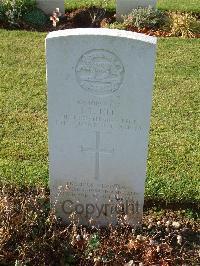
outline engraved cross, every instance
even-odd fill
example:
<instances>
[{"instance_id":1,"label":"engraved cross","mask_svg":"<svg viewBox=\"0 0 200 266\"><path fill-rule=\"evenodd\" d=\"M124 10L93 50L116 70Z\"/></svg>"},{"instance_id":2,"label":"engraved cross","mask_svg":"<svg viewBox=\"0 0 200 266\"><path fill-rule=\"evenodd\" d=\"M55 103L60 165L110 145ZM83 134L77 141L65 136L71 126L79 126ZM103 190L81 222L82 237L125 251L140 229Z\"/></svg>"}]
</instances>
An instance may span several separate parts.
<instances>
[{"instance_id":1,"label":"engraved cross","mask_svg":"<svg viewBox=\"0 0 200 266\"><path fill-rule=\"evenodd\" d=\"M81 151L84 152L90 152L95 153L95 179L98 180L99 180L100 170L100 154L112 154L114 153L114 149L110 150L102 149L100 149L100 132L96 132L96 147L94 148L90 148L81 146Z\"/></svg>"}]
</instances>

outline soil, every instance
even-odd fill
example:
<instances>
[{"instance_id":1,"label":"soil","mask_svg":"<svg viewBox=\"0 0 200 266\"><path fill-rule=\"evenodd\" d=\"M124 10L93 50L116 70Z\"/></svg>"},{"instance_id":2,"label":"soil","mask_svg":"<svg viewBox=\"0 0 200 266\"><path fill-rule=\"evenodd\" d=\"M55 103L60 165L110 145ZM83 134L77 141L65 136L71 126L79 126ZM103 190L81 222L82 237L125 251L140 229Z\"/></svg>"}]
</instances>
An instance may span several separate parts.
<instances>
[{"instance_id":1,"label":"soil","mask_svg":"<svg viewBox=\"0 0 200 266\"><path fill-rule=\"evenodd\" d=\"M44 187L17 187L9 185L3 186L0 185L0 230L2 234L0 241L0 265L62 265L99 266L103 265L114 266L181 266L195 266L200 265L200 221L197 214L194 218L195 210L190 210L182 209L176 210L168 209L170 206L166 204L164 208L145 206L142 224L135 229L125 224L125 216L119 217L119 223L115 226L110 225L106 228L97 228L91 224L89 227L77 226L75 215L72 219L71 225L64 225L60 219L56 219L54 212L49 210L49 190Z\"/></svg>"},{"instance_id":2,"label":"soil","mask_svg":"<svg viewBox=\"0 0 200 266\"><path fill-rule=\"evenodd\" d=\"M29 31L49 32L57 30L60 30L76 28L97 28L101 27L103 28L109 26L107 25L116 21L116 13L107 11L106 13L104 9L93 7L88 8L82 8L78 9L68 12L60 18L58 23L54 28L51 21L45 25L40 27L28 24L23 21L19 21L17 25L11 25L7 23L0 21L0 28L10 29L8 30L19 29ZM127 26L125 30L146 34L151 36L162 37L170 37L172 36L171 32L160 29L151 29L145 28L141 29L131 26ZM192 38L200 38L200 34L192 35ZM95 15L97 17L94 19Z\"/></svg>"}]
</instances>

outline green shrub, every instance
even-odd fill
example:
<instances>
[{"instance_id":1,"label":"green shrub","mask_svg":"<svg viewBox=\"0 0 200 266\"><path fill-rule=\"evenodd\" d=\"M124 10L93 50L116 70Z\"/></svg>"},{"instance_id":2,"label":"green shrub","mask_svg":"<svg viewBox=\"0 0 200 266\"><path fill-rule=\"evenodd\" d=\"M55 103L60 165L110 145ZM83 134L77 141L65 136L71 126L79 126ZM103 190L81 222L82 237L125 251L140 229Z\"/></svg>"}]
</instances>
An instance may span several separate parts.
<instances>
[{"instance_id":1,"label":"green shrub","mask_svg":"<svg viewBox=\"0 0 200 266\"><path fill-rule=\"evenodd\" d=\"M123 17L124 19L124 24L127 25L131 25L140 29L143 28L148 28L152 29L153 28L155 29L160 28L167 25L168 23L168 18L165 12L149 7L145 8L143 8L133 9L131 13L128 15Z\"/></svg>"},{"instance_id":2,"label":"green shrub","mask_svg":"<svg viewBox=\"0 0 200 266\"><path fill-rule=\"evenodd\" d=\"M36 1L34 0L1 0L0 7L0 17L4 20L11 24L18 24L20 19L22 18L22 16L31 10L33 10L36 6Z\"/></svg>"},{"instance_id":3,"label":"green shrub","mask_svg":"<svg viewBox=\"0 0 200 266\"><path fill-rule=\"evenodd\" d=\"M5 9L2 3L0 1L0 21L4 21L6 19L5 10Z\"/></svg>"},{"instance_id":4,"label":"green shrub","mask_svg":"<svg viewBox=\"0 0 200 266\"><path fill-rule=\"evenodd\" d=\"M45 13L41 10L37 8L34 9L27 13L23 16L23 20L27 23L34 26L42 26L46 24L48 24L46 23L50 20L48 20L48 16L44 14Z\"/></svg>"}]
</instances>

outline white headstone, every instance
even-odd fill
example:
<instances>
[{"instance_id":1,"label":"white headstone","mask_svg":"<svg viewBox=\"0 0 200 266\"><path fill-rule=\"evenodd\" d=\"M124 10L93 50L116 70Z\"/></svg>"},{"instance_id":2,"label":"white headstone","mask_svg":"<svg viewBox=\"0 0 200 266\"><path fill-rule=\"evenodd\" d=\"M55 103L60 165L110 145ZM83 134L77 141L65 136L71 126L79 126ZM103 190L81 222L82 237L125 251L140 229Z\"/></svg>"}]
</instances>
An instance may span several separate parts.
<instances>
[{"instance_id":1,"label":"white headstone","mask_svg":"<svg viewBox=\"0 0 200 266\"><path fill-rule=\"evenodd\" d=\"M148 141L152 96L156 43L156 38L126 31L103 29L74 29L49 33L46 39L47 65L48 97L50 176L51 197L52 204L55 204L58 215L66 221L70 220L69 216L76 212L82 224L88 224L91 217L95 225L105 225L111 222L116 224L116 216L123 213L128 223L134 225L141 219L143 207Z\"/></svg>"},{"instance_id":2,"label":"white headstone","mask_svg":"<svg viewBox=\"0 0 200 266\"><path fill-rule=\"evenodd\" d=\"M146 7L150 6L154 8L156 7L157 0L116 0L116 9L117 19L120 20L121 16L124 15L128 15L132 10L137 8L140 7Z\"/></svg>"},{"instance_id":3,"label":"white headstone","mask_svg":"<svg viewBox=\"0 0 200 266\"><path fill-rule=\"evenodd\" d=\"M38 8L39 8L45 12L46 14L50 15L57 9L55 8L59 8L59 11L63 14L65 14L64 1L65 0L36 0Z\"/></svg>"}]
</instances>

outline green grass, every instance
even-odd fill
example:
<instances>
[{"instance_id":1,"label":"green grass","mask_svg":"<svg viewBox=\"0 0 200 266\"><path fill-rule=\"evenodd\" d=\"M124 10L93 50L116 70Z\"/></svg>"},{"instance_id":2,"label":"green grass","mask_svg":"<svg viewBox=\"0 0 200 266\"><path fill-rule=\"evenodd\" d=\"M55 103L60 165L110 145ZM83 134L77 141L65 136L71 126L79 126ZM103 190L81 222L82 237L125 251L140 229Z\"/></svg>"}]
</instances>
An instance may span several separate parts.
<instances>
[{"instance_id":1,"label":"green grass","mask_svg":"<svg viewBox=\"0 0 200 266\"><path fill-rule=\"evenodd\" d=\"M200 11L200 0L158 0L158 2L157 6L159 9L170 10L177 11L175 10L183 11L199 13Z\"/></svg>"},{"instance_id":2,"label":"green grass","mask_svg":"<svg viewBox=\"0 0 200 266\"><path fill-rule=\"evenodd\" d=\"M105 5L105 2L101 0L77 0L79 1L71 0L66 0L65 3L65 8L68 10L76 9L77 8L88 7L92 5L106 7L108 10L115 11L115 5L116 7L115 0L111 0L107 1L107 5Z\"/></svg>"},{"instance_id":3,"label":"green grass","mask_svg":"<svg viewBox=\"0 0 200 266\"><path fill-rule=\"evenodd\" d=\"M22 182L29 181L34 183L45 182L48 180L47 164L47 125L46 102L45 71L45 57L44 42L45 34L26 32L16 32L18 31L8 32L1 29L0 33L2 40L0 44L0 63L1 95L2 117L3 123L2 132L3 138L0 158L1 165L1 176L6 179L16 182Z\"/></svg>"},{"instance_id":4,"label":"green grass","mask_svg":"<svg viewBox=\"0 0 200 266\"><path fill-rule=\"evenodd\" d=\"M159 9L170 10L176 11L176 10L192 12L196 12L196 13L200 12L200 0L158 0L158 2L157 6ZM91 4L100 5L102 2L102 0L77 0L79 1L71 0L66 0L65 2L65 6L67 10L69 10L80 7L85 7L90 5ZM116 5L116 1L114 0L109 0L107 1L108 5L107 7L109 11L110 10L115 11Z\"/></svg>"},{"instance_id":5,"label":"green grass","mask_svg":"<svg viewBox=\"0 0 200 266\"><path fill-rule=\"evenodd\" d=\"M199 52L200 48L200 40L194 39L187 40L175 38L159 40L154 95L152 117L150 141L150 147L148 167L148 183L146 191L146 195L162 198L163 197L169 200L174 198L187 200L200 199L200 125L199 117L200 95L199 91L200 73L199 64L200 56Z\"/></svg>"},{"instance_id":6,"label":"green grass","mask_svg":"<svg viewBox=\"0 0 200 266\"><path fill-rule=\"evenodd\" d=\"M200 53L200 39L181 39L171 38L169 39L159 39L155 87L154 93L148 166L148 179L146 187L146 196L148 197L173 201L200 201L200 144L199 111L200 99L199 88L200 76L199 69ZM0 63L1 93L0 97L2 109L1 113L2 135L0 161L1 180L17 184L48 184L48 167L46 91L45 74L45 56L44 39L46 34L42 33L10 31L0 30Z\"/></svg>"}]
</instances>

